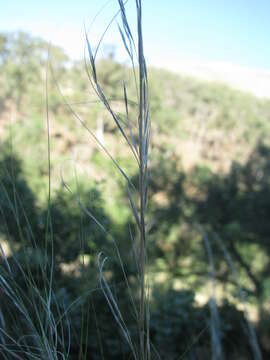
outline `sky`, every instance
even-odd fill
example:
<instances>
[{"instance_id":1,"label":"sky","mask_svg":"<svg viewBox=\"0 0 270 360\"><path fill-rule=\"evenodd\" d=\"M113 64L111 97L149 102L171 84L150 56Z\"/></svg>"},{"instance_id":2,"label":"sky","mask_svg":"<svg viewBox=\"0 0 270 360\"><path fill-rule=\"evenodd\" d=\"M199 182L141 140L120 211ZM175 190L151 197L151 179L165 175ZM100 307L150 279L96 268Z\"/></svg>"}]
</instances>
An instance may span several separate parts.
<instances>
[{"instance_id":1,"label":"sky","mask_svg":"<svg viewBox=\"0 0 270 360\"><path fill-rule=\"evenodd\" d=\"M143 26L145 51L148 64L172 68L182 61L211 62L227 63L262 70L270 70L270 48L269 44L270 32L270 0L142 0L143 10ZM82 58L84 53L84 25L89 32L90 42L97 43L99 37L118 8L117 0L18 0L0 0L0 31L11 31L22 30L43 38L63 47L70 56L77 59ZM114 44L118 50L120 42L120 37L115 23L107 33L104 39L104 44ZM135 13L134 0L128 0L127 11L131 25L135 26ZM101 8L106 2L107 4L92 24L93 20ZM118 16L118 22L122 22Z\"/></svg>"}]
</instances>

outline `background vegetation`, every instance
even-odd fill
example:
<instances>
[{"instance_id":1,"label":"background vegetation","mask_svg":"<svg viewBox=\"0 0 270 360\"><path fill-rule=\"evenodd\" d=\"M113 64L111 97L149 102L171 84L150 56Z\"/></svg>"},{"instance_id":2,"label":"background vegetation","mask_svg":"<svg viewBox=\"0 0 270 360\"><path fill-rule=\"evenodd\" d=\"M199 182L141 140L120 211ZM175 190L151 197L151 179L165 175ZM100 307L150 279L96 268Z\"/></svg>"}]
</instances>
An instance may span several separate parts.
<instances>
[{"instance_id":1,"label":"background vegetation","mask_svg":"<svg viewBox=\"0 0 270 360\"><path fill-rule=\"evenodd\" d=\"M270 355L270 320L269 316L270 282L268 274L270 270L269 216L270 210L270 101L258 99L220 85L203 83L158 69L149 69L149 82L151 91L152 145L150 168L148 229L149 233L148 259L151 282L151 341L163 359L208 359L211 348L211 277L209 273L210 262L204 237L212 252L215 274L215 289L220 325L220 336L225 359L252 359L253 353L247 333L247 313L253 322L264 358ZM48 43L24 33L1 33L0 38L0 240L7 257L2 256L1 274L16 283L16 295L22 299L34 324L43 322L42 303L39 312L29 306L28 300L36 296L33 286L29 286L29 275L39 291L46 291L46 279L50 279L50 263L54 268L52 301L55 319L64 313L67 326L58 329L59 322L54 322L61 335L61 347L70 342L70 359L128 359L130 349L124 343L102 292L98 287L97 255L102 250L109 258L105 274L129 325L133 323L127 291L119 265L114 253L112 241L82 209L86 208L118 242L130 284L136 275L130 243L130 236L135 226L129 206L123 179L86 131L85 127L92 129L122 167L135 182L139 179L136 168L130 160L126 145L95 95L88 80L84 62L72 62L60 48L51 45L48 90L50 127L51 165L50 173L48 166L46 118L46 69ZM136 91L131 81L132 73L129 67L115 61L113 52L108 51L107 57L99 60L96 66L101 70L99 80L115 111L119 113L124 111L122 103L122 79L126 79L130 99L135 99ZM7 333L22 343L30 333L20 313L14 315L14 303L3 295L0 288L1 308L0 324L5 331L0 334L0 355L8 357L4 345L8 343ZM47 198L49 176L52 184L49 212ZM80 121L71 113L69 104L80 117ZM247 311L244 315L243 294L245 298ZM48 226L52 228L53 238L48 235ZM12 270L7 273L6 260Z\"/></svg>"}]
</instances>

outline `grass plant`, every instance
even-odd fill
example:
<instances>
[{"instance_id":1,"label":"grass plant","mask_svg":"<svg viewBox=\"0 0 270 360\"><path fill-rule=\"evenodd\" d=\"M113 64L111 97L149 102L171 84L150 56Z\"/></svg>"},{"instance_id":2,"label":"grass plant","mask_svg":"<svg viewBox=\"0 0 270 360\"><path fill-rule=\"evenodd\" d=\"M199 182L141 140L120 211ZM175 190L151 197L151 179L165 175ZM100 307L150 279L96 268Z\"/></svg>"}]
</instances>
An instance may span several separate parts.
<instances>
[{"instance_id":1,"label":"grass plant","mask_svg":"<svg viewBox=\"0 0 270 360\"><path fill-rule=\"evenodd\" d=\"M124 46L132 66L137 96L137 120L130 120L129 103L125 82L123 82L123 99L125 111L125 117L124 121L115 113L100 84L98 78L98 74L96 66L96 59L100 43L99 43L94 53L87 35L86 39L91 71L89 72L86 63L86 68L88 72L89 79L97 95L109 113L126 142L138 166L139 182L137 188L132 182L124 170L117 165L118 170L120 171L126 181L128 198L137 228L139 241L132 245L135 255L135 260L137 265L139 286L140 291L138 310L132 295L130 292L131 301L134 306L138 331L139 345L134 344L130 336L129 331L125 325L124 318L103 275L103 269L105 262L100 253L99 262L102 288L115 318L121 329L123 334L131 349L134 359L138 359L145 360L150 359L151 349L149 331L149 300L148 287L146 279L147 251L146 218L147 201L148 179L148 166L150 134L150 107L147 76L147 71L144 53L142 29L142 7L141 0L136 0L137 28L137 46L130 28L126 13L124 1L118 0L122 23L119 29ZM127 286L129 288L128 280L125 274L124 267L125 266L121 265ZM122 265L120 254L118 248L117 250ZM134 243L134 238L132 235L132 240Z\"/></svg>"},{"instance_id":2,"label":"grass plant","mask_svg":"<svg viewBox=\"0 0 270 360\"><path fill-rule=\"evenodd\" d=\"M89 79L98 97L108 111L126 142L138 166L139 178L139 183L136 187L122 168L95 135L77 115L67 101L66 104L72 113L90 133L109 157L126 181L127 187L127 194L138 232L138 237L131 234L132 243L138 274L137 278L139 283L139 299L137 300L131 290L117 242L89 210L78 199L78 203L84 213L92 219L112 240L119 260L126 285L129 290L130 300L134 309L137 332L136 336L131 336L113 293L104 275L104 267L107 258L100 253L98 259L98 264L100 272L100 285L111 311L129 346L134 359L146 360L150 358L149 311L149 297L146 279L147 247L146 224L147 191L148 185L148 158L150 131L150 111L146 65L144 54L142 28L142 7L141 0L135 2L137 17L137 46L128 22L124 2L119 0L119 11L113 18L120 14L122 25L119 30L125 49L130 59L132 66L137 95L137 119L130 120L129 101L125 82L123 82L123 101L125 112L125 120L121 119L114 111L99 82L96 66L96 59L101 40L93 54L87 33L86 38L88 53L90 61L90 70L86 60L86 68ZM56 298L53 288L54 266L54 237L50 206L51 196L51 172L50 131L48 89L48 81L46 76L46 99L48 158L49 179L48 184L48 208L43 250L44 254L44 261L37 264L34 277L27 240L33 244L32 252L38 251L37 240L31 228L31 221L24 212L24 206L21 202L14 183L13 199L6 193L6 201L14 216L14 220L23 243L25 267L21 266L21 260L14 258L15 265L11 266L1 246L1 251L4 267L0 277L1 293L9 304L8 308L15 309L17 314L1 312L1 345L0 352L4 359L68 359L70 350L70 325L68 317L68 309L63 308ZM23 286L17 283L13 275L15 267L20 274ZM9 332L10 326L17 326L16 332L17 337L10 337ZM21 216L27 225L28 239L21 224ZM82 349L81 344L80 359L87 359L87 354ZM13 182L12 174L7 171L6 176ZM64 183L67 190L71 191L68 185ZM5 195L5 189L3 185L2 190ZM3 208L1 215L5 216ZM20 211L23 215L17 216Z\"/></svg>"}]
</instances>

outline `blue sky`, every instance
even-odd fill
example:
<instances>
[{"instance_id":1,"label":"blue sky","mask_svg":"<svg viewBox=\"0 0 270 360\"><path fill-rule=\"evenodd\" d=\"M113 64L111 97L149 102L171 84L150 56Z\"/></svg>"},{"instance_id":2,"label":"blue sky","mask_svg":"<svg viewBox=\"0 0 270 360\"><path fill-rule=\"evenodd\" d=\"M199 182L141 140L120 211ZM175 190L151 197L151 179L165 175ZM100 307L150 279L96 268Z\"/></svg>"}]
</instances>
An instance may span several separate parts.
<instances>
[{"instance_id":1,"label":"blue sky","mask_svg":"<svg viewBox=\"0 0 270 360\"><path fill-rule=\"evenodd\" d=\"M270 48L269 44L270 32L270 0L147 0L143 0L145 50L147 57L148 63L161 66L174 66L183 59L201 62L207 61L222 62L255 68L270 70ZM46 0L10 0L0 2L0 31L23 30L44 38L62 46L73 57L79 58L83 56L84 40L83 32L85 22L87 28L94 17L106 0ZM90 29L90 38L94 43L117 8L117 0L111 0ZM104 39L107 44L112 43L118 46L120 39L115 25ZM135 22L134 9L134 0L129 0L128 7L131 24Z\"/></svg>"}]
</instances>

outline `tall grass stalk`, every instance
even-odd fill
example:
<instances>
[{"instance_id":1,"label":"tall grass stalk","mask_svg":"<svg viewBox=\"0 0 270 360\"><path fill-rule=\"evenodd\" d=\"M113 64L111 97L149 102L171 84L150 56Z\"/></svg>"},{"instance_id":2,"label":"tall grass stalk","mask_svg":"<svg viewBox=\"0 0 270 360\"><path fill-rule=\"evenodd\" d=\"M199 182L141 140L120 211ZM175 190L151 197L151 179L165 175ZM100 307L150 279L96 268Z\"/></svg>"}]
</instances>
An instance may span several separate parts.
<instances>
[{"instance_id":1,"label":"tall grass stalk","mask_svg":"<svg viewBox=\"0 0 270 360\"><path fill-rule=\"evenodd\" d=\"M215 298L215 270L213 254L212 250L211 243L205 231L201 227L197 225L197 226L203 237L209 261L210 267L209 275L211 280L211 287L212 297L210 300L211 322L211 334L212 352L212 356L213 360L218 360L223 358L222 351L221 341L220 336L220 323L218 311ZM244 308L244 312L245 318L247 325L246 331L252 352L254 360L261 360L263 359L255 330L250 320L246 304L246 297L244 292L239 281L239 277L235 266L232 258L227 248L222 240L214 232L214 240L223 253L224 258L228 265L234 279L241 302Z\"/></svg>"},{"instance_id":2,"label":"tall grass stalk","mask_svg":"<svg viewBox=\"0 0 270 360\"><path fill-rule=\"evenodd\" d=\"M127 192L130 205L138 231L139 237L139 242L138 251L135 252L136 261L138 265L138 272L140 293L139 298L139 307L136 311L138 324L139 342L138 348L134 345L127 328L124 323L124 319L109 287L103 275L103 268L105 264L106 258L99 257L101 280L105 295L117 322L119 325L125 338L130 346L135 359L145 360L150 359L149 318L149 302L147 294L146 272L147 252L146 219L147 196L148 184L148 166L149 150L150 128L150 112L148 88L147 72L144 53L142 27L142 7L141 0L136 0L137 28L137 47L130 28L125 9L125 4L122 0L118 0L121 15L122 25L119 29L123 44L126 51L131 62L137 94L137 126L134 128L130 119L129 110L129 104L126 85L124 81L123 86L123 98L125 110L125 127L122 123L118 116L112 108L109 101L104 93L99 81L96 65L97 52L101 42L100 40L94 53L87 34L86 35L87 48L90 62L90 70L86 67L89 79L97 95L111 116L121 134L126 142L138 165L139 183L137 189L123 169L119 169L127 183ZM125 280L128 286L128 280L125 275Z\"/></svg>"},{"instance_id":3,"label":"tall grass stalk","mask_svg":"<svg viewBox=\"0 0 270 360\"><path fill-rule=\"evenodd\" d=\"M40 279L36 279L31 268L32 255L37 255L40 250L37 245L40 241L32 231L31 222L26 213L25 206L17 190L16 178L13 167L13 153L11 144L11 170L4 168L5 176L13 191L11 196L1 181L0 188L4 205L10 210L13 215L15 227L22 245L23 257L19 258L13 253L12 260L12 266L0 244L0 251L3 264L0 275L1 306L0 315L0 354L2 359L37 359L48 360L68 359L70 348L70 324L66 313L61 313L58 301L53 291L54 258L53 239L53 230L51 218L51 181L49 107L47 83L48 70L46 72L46 111L47 133L48 167L49 172L48 181L48 206L44 247L44 257L41 257L36 270L40 275ZM0 201L0 210L1 220L6 223L4 207ZM4 300L8 305L4 314L1 310L5 307ZM22 219L26 225L26 229L21 226ZM18 283L18 278L22 281L23 285ZM56 310L52 310L53 302ZM11 328L14 335L9 334Z\"/></svg>"},{"instance_id":4,"label":"tall grass stalk","mask_svg":"<svg viewBox=\"0 0 270 360\"><path fill-rule=\"evenodd\" d=\"M249 341L253 354L253 356L254 360L261 360L263 359L255 330L250 320L249 319L249 315L247 310L246 301L246 297L244 292L239 281L239 277L234 263L228 250L225 245L217 235L216 233L214 238L218 245L221 249L224 255L224 257L227 263L231 270L235 283L236 283L239 296L244 307L244 312L247 323L247 333Z\"/></svg>"},{"instance_id":5,"label":"tall grass stalk","mask_svg":"<svg viewBox=\"0 0 270 360\"><path fill-rule=\"evenodd\" d=\"M221 342L220 319L218 311L218 308L216 300L216 282L215 277L216 279L216 274L213 254L211 244L206 233L199 227L202 234L207 254L209 263L210 270L209 271L209 275L211 283L211 296L209 302L211 318L210 319L211 338L212 354L212 360L220 360L224 359Z\"/></svg>"}]
</instances>

